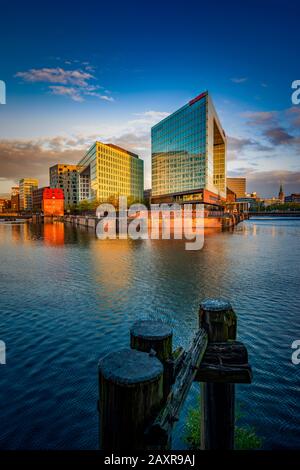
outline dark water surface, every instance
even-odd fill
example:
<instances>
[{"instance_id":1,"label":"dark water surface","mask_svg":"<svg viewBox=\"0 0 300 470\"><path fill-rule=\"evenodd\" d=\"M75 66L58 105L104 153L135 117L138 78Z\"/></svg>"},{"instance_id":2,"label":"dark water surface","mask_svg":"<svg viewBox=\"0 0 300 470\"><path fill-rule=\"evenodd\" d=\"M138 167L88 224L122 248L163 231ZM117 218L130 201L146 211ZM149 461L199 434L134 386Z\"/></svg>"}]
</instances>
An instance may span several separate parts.
<instances>
[{"instance_id":1,"label":"dark water surface","mask_svg":"<svg viewBox=\"0 0 300 470\"><path fill-rule=\"evenodd\" d=\"M41 226L0 224L0 339L6 342L8 364L0 366L0 448L5 449L97 449L97 361L105 353L128 345L129 327L138 318L161 319L174 327L174 344L188 346L198 323L197 313L200 301L206 296L220 296L230 299L238 315L238 338L247 344L254 373L254 384L237 386L237 400L244 415L242 422L254 426L264 441L264 448L300 448L300 367L291 363L291 343L300 336L300 220L264 219L244 222L233 232L213 233L206 237L204 249L198 252L184 251L184 243L180 241L133 241L129 240L99 241L91 232L58 223ZM194 383L174 434L173 448L183 448L182 434L187 410L197 402L198 385Z\"/></svg>"}]
</instances>

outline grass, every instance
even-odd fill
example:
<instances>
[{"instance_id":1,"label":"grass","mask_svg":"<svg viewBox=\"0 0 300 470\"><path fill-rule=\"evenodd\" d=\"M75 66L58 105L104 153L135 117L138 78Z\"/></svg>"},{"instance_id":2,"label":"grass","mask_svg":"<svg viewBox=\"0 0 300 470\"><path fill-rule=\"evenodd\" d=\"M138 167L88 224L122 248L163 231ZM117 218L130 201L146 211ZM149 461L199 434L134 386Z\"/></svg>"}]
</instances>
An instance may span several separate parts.
<instances>
[{"instance_id":1,"label":"grass","mask_svg":"<svg viewBox=\"0 0 300 470\"><path fill-rule=\"evenodd\" d=\"M235 430L235 450L249 450L260 449L263 443L263 439L258 436L254 428L249 426L239 426L238 423L239 419L243 416L242 415L239 410L236 417ZM200 445L200 433L201 409L200 405L196 408L191 408L188 414L186 425L185 434L184 439L190 449L199 449Z\"/></svg>"}]
</instances>

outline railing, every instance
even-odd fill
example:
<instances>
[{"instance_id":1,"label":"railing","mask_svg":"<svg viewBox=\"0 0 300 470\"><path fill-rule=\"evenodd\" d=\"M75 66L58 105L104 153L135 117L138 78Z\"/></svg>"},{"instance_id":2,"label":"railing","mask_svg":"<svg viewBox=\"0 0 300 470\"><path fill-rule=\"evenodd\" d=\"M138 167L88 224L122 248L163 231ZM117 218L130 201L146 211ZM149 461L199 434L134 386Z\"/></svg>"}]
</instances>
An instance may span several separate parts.
<instances>
[{"instance_id":1,"label":"railing","mask_svg":"<svg viewBox=\"0 0 300 470\"><path fill-rule=\"evenodd\" d=\"M252 372L248 362L247 350L243 343L236 341L236 316L229 302L218 299L207 299L200 305L199 316L199 328L189 349L185 352L182 347L172 351L173 331L165 324L158 321L137 321L130 330L130 348L111 352L99 361L99 398L98 407L100 415L100 448L104 450L121 450L170 449L173 426L178 420L180 411L193 381L202 382L201 424L201 449L234 449L235 405L235 383L251 383Z\"/></svg>"}]
</instances>

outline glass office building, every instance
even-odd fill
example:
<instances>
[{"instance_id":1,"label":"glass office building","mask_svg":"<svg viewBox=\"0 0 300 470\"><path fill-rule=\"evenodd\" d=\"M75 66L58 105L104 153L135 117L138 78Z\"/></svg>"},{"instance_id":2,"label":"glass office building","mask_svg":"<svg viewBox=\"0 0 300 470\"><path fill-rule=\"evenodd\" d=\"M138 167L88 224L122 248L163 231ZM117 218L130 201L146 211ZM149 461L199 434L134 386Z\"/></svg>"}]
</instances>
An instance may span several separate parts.
<instances>
[{"instance_id":1,"label":"glass office building","mask_svg":"<svg viewBox=\"0 0 300 470\"><path fill-rule=\"evenodd\" d=\"M185 202L192 201L213 204L217 204L226 199L226 137L208 93L203 92L184 106L154 126L151 131L152 147L152 202Z\"/></svg>"},{"instance_id":2,"label":"glass office building","mask_svg":"<svg viewBox=\"0 0 300 470\"><path fill-rule=\"evenodd\" d=\"M23 211L31 211L33 208L33 190L37 189L38 187L38 181L37 179L29 178L24 178L19 181L19 202L20 210Z\"/></svg>"},{"instance_id":3,"label":"glass office building","mask_svg":"<svg viewBox=\"0 0 300 470\"><path fill-rule=\"evenodd\" d=\"M112 144L106 144L96 141L91 147L78 164L79 169L78 174L79 200L87 200L91 201L96 200L100 202L117 202L119 196L127 196L128 202L139 201L143 200L144 181L143 172L143 161L135 154Z\"/></svg>"}]
</instances>

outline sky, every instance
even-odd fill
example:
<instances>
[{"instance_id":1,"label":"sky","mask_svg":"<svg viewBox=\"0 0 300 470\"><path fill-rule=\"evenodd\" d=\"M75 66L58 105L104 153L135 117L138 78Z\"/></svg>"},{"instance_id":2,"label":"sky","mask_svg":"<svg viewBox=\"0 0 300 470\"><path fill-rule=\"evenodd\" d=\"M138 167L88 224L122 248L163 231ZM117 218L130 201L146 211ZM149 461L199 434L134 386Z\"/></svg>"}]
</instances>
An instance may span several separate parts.
<instances>
[{"instance_id":1,"label":"sky","mask_svg":"<svg viewBox=\"0 0 300 470\"><path fill-rule=\"evenodd\" d=\"M292 105L292 82L300 78L298 45L299 33L300 3L291 0L233 1L137 1L96 1L74 2L64 1L0 1L0 79L6 82L6 105L0 105L0 194L4 196L21 177L38 177L41 186L48 184L49 166L58 163L77 163L94 141L112 142L138 154L145 161L145 188L151 187L151 153L150 130L153 125L203 91L209 90L228 139L228 176L247 176L247 191L257 191L262 197L270 197L278 193L280 182L284 185L285 193L300 192L300 105Z\"/></svg>"}]
</instances>

